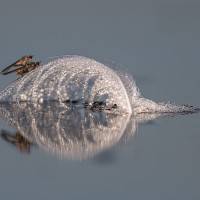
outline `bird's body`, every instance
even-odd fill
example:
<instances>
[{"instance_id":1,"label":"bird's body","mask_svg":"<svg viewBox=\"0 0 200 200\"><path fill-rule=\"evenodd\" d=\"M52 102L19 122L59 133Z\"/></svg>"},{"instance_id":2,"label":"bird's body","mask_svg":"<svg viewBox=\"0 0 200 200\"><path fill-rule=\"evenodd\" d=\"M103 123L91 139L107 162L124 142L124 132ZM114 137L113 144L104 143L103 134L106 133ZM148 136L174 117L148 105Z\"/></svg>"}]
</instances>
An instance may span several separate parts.
<instances>
[{"instance_id":1,"label":"bird's body","mask_svg":"<svg viewBox=\"0 0 200 200\"><path fill-rule=\"evenodd\" d=\"M74 106L80 108L89 108L95 111L108 111L122 113L131 113L135 114L144 113L158 113L195 112L200 109L186 105L178 106L167 103L158 103L142 97L133 79L131 79L126 75L120 74L116 71L105 65L92 59L80 56L66 56L49 62L45 64L34 67L35 62L30 62L30 58L22 59L16 63L22 65L26 62L26 66L33 65L32 68L22 68L22 72L15 71L24 76L12 83L0 93L0 102L29 102L38 104L47 102L48 101L55 101L66 104L66 106Z\"/></svg>"}]
</instances>

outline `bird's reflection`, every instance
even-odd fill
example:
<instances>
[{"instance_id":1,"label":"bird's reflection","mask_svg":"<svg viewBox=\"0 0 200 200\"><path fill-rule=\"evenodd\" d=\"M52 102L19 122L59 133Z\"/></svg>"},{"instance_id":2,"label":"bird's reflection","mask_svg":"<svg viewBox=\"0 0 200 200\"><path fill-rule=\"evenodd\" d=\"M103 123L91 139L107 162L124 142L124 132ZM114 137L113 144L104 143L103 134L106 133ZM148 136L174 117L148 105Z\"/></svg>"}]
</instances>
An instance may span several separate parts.
<instances>
[{"instance_id":1,"label":"bird's reflection","mask_svg":"<svg viewBox=\"0 0 200 200\"><path fill-rule=\"evenodd\" d=\"M5 130L1 130L1 138L11 144L15 146L17 150L18 149L21 153L30 153L30 150L32 143L21 134L20 132L16 131L15 133L11 133L11 132Z\"/></svg>"},{"instance_id":2,"label":"bird's reflection","mask_svg":"<svg viewBox=\"0 0 200 200\"><path fill-rule=\"evenodd\" d=\"M45 104L30 104L26 103L20 104L10 104L6 103L0 105L0 116L18 131L14 134L4 130L1 131L1 138L15 146L21 152L30 153L32 144L35 144L51 153L55 154L62 158L75 159L85 159L90 158L99 153L110 148L124 138L128 139L130 135L134 135L137 128L137 124L157 117L157 115L143 115L132 117L129 115L112 114L107 112L94 112L86 109L74 107L68 107L62 103L62 105L56 102Z\"/></svg>"}]
</instances>

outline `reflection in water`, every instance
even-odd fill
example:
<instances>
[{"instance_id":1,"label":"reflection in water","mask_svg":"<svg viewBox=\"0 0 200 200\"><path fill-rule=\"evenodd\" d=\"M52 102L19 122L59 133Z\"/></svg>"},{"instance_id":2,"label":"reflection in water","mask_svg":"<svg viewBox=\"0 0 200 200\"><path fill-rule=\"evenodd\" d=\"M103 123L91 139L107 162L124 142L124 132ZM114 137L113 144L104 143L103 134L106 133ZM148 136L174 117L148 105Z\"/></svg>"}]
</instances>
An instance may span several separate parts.
<instances>
[{"instance_id":1,"label":"reflection in water","mask_svg":"<svg viewBox=\"0 0 200 200\"><path fill-rule=\"evenodd\" d=\"M5 130L1 130L0 137L1 135L1 138L10 143L14 145L20 152L25 153L30 153L30 148L31 144L26 138L22 136L20 132L17 131L15 134L10 133L10 132Z\"/></svg>"},{"instance_id":2,"label":"reflection in water","mask_svg":"<svg viewBox=\"0 0 200 200\"><path fill-rule=\"evenodd\" d=\"M40 105L32 104L1 104L0 110L1 114L1 117L7 120L11 126L15 127L18 132L26 139L21 139L17 135L12 137L8 133L4 132L2 133L2 137L16 146L28 146L24 143L28 144L35 143L46 150L57 154L62 157L77 159L83 159L91 156L103 150L108 148L118 142L125 130L130 117L129 115L116 115L103 112L93 112L86 109L80 109L73 107L69 107L55 102L53 103ZM28 143L23 141L29 141Z\"/></svg>"},{"instance_id":3,"label":"reflection in water","mask_svg":"<svg viewBox=\"0 0 200 200\"><path fill-rule=\"evenodd\" d=\"M134 118L129 115L119 115L103 112L93 112L86 109L66 106L66 105L54 102L47 104L29 104L25 103L21 104L0 104L0 116L18 131L15 135L5 131L1 131L1 137L5 140L16 146L21 152L29 152L32 144L36 144L40 147L62 158L77 159L87 159L113 146L122 138L127 138L135 133L138 123L141 122L147 121L158 116L155 115L140 115Z\"/></svg>"}]
</instances>

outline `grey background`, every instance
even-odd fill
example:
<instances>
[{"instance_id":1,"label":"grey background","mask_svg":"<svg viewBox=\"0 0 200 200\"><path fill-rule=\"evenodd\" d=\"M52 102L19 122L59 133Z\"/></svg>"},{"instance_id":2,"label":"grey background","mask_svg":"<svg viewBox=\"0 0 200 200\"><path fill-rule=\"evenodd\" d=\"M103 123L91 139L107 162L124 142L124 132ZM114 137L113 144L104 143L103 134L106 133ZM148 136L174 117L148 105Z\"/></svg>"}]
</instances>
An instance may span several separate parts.
<instances>
[{"instance_id":1,"label":"grey background","mask_svg":"<svg viewBox=\"0 0 200 200\"><path fill-rule=\"evenodd\" d=\"M4 1L0 0L0 59L2 68L14 61L19 57L25 54L32 54L42 61L51 57L69 54L76 54L95 58L100 61L115 62L135 77L138 86L146 97L159 101L166 101L170 100L180 104L185 103L196 105L200 105L200 97L199 90L200 80L199 76L200 70L199 64L200 40L200 2L196 0L151 0L122 1L114 0L88 1L82 0L64 1ZM119 199L199 199L200 170L199 152L200 148L199 121L199 115L194 115L160 119L152 123L139 127L137 135L125 144L114 147L91 160L82 162L65 160L61 160L36 148L32 152L30 156L21 155L5 142L0 140L0 198L5 199ZM15 77L11 75L0 78L1 90ZM6 124L0 122L1 128L5 128Z\"/></svg>"}]
</instances>

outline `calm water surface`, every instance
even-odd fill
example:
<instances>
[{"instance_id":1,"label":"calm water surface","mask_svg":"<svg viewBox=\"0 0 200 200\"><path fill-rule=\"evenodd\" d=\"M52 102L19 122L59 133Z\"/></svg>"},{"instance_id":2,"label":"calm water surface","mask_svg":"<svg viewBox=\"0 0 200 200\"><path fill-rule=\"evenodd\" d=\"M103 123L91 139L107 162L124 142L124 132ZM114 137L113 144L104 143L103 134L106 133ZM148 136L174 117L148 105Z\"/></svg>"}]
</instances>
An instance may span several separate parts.
<instances>
[{"instance_id":1,"label":"calm water surface","mask_svg":"<svg viewBox=\"0 0 200 200\"><path fill-rule=\"evenodd\" d=\"M137 84L144 96L157 101L173 101L179 104L184 104L200 105L200 95L199 91L200 81L199 75L200 71L199 65L200 39L199 13L200 3L194 0L159 1L155 0L151 1L144 0L140 1L114 1L83 1L55 2L47 1L43 3L36 1L27 3L22 1L14 3L1 3L0 10L0 22L1 26L0 43L0 56L2 67L10 63L22 55L29 53L36 55L42 60L56 55L75 54L92 57L100 61L114 61L135 77ZM199 187L200 183L200 133L199 114L170 117L162 117L139 126L134 136L121 140L115 145L91 158L82 161L59 158L44 151L36 145L32 146L30 154L22 153L12 145L0 139L0 198L5 199L112 199L150 199L155 200L166 199L200 199ZM0 78L0 88L3 89L15 76ZM0 120L0 128L13 131L5 122Z\"/></svg>"}]
</instances>

